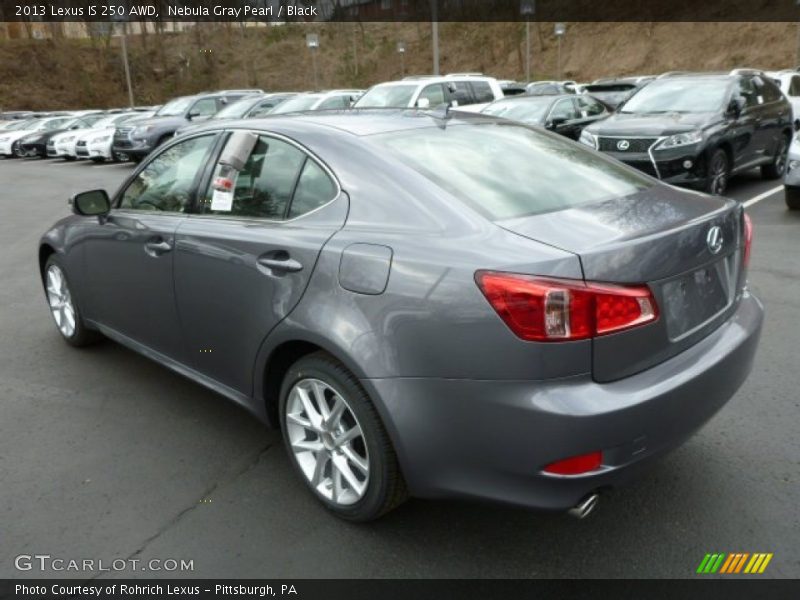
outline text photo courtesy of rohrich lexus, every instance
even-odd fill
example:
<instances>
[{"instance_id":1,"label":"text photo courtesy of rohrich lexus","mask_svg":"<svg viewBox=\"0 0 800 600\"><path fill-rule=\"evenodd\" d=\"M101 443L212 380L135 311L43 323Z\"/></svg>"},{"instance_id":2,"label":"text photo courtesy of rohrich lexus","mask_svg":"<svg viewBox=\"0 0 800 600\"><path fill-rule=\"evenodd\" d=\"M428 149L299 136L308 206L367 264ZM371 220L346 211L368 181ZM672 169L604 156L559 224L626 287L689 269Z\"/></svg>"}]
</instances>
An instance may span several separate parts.
<instances>
[{"instance_id":1,"label":"text photo courtesy of rohrich lexus","mask_svg":"<svg viewBox=\"0 0 800 600\"><path fill-rule=\"evenodd\" d=\"M522 2L522 20L470 20L395 15L410 3L353 1L291 19L202 12L200 3L157 16L74 20L29 11L0 24L0 208L5 282L0 315L0 496L3 506L0 579L125 579L534 578L797 579L800 574L800 452L798 388L800 184L800 26L788 21L711 22L535 20L548 3ZM34 597L24 587L9 587L15 597ZM38 597L67 597L47 587ZM225 593L200 585L197 595Z\"/></svg>"}]
</instances>

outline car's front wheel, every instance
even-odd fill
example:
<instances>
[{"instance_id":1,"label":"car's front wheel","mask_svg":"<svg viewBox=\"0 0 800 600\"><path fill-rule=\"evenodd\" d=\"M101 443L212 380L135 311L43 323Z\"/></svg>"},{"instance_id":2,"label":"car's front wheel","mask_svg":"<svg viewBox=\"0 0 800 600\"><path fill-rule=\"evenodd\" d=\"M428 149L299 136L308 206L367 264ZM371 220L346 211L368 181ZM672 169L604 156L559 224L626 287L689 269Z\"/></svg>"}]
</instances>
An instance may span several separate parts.
<instances>
[{"instance_id":1,"label":"car's front wheel","mask_svg":"<svg viewBox=\"0 0 800 600\"><path fill-rule=\"evenodd\" d=\"M790 210L800 210L800 188L794 187L786 186L784 187L785 195L785 202L787 206Z\"/></svg>"},{"instance_id":2,"label":"car's front wheel","mask_svg":"<svg viewBox=\"0 0 800 600\"><path fill-rule=\"evenodd\" d=\"M775 156L773 163L768 164L761 167L761 173L763 178L768 179L776 179L783 176L786 166L788 156L789 142L786 136L782 135L779 143L778 150Z\"/></svg>"},{"instance_id":3,"label":"car's front wheel","mask_svg":"<svg viewBox=\"0 0 800 600\"><path fill-rule=\"evenodd\" d=\"M65 271L61 261L58 256L54 254L46 261L44 275L44 282L48 304L57 329L68 344L78 347L84 346L94 343L101 337L99 333L88 329L83 322L81 315L71 291Z\"/></svg>"},{"instance_id":4,"label":"car's front wheel","mask_svg":"<svg viewBox=\"0 0 800 600\"><path fill-rule=\"evenodd\" d=\"M302 358L291 367L285 376L280 395L280 415L285 444L297 472L320 501L339 517L352 521L367 521L377 518L396 507L405 500L407 493L394 450L377 412L356 378L340 363L326 353L318 352Z\"/></svg>"},{"instance_id":5,"label":"car's front wheel","mask_svg":"<svg viewBox=\"0 0 800 600\"><path fill-rule=\"evenodd\" d=\"M730 175L730 164L727 153L722 149L718 148L712 153L708 163L707 177L706 180L705 191L714 195L721 195L725 193Z\"/></svg>"}]
</instances>

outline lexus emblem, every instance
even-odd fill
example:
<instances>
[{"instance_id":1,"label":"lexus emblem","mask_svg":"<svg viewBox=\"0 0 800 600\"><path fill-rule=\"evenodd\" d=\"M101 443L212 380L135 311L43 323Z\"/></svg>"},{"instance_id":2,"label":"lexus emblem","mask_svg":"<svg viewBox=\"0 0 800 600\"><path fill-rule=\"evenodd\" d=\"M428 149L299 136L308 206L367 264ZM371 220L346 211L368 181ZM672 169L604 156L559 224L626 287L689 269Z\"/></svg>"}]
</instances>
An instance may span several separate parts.
<instances>
[{"instance_id":1,"label":"lexus emblem","mask_svg":"<svg viewBox=\"0 0 800 600\"><path fill-rule=\"evenodd\" d=\"M620 140L617 144L617 149L621 151L626 151L628 150L630 146L630 142L627 140Z\"/></svg>"},{"instance_id":2,"label":"lexus emblem","mask_svg":"<svg viewBox=\"0 0 800 600\"><path fill-rule=\"evenodd\" d=\"M714 226L709 229L706 240L710 252L715 255L719 253L723 246L723 240L722 229L718 226Z\"/></svg>"}]
</instances>

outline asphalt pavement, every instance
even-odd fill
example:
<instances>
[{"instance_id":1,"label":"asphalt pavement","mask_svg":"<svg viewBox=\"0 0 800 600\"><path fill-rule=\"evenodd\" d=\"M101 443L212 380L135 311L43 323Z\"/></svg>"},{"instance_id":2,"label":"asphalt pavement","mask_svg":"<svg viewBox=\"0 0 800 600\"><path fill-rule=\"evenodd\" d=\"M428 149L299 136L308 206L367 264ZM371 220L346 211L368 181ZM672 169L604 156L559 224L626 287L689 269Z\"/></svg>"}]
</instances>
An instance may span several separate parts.
<instances>
[{"instance_id":1,"label":"asphalt pavement","mask_svg":"<svg viewBox=\"0 0 800 600\"><path fill-rule=\"evenodd\" d=\"M800 213L786 210L779 181L761 181L756 172L735 178L728 194L748 205L755 229L750 279L752 287L766 304L767 318L754 370L742 389L711 422L634 484L606 495L587 520L491 505L462 502L412 500L377 522L359 526L338 521L322 508L293 473L279 437L222 397L110 341L81 351L61 341L47 309L38 274L36 253L39 236L53 221L69 214L67 196L94 187L113 191L131 170L131 165L99 165L48 160L0 160L0 428L0 578L55 576L81 577L166 576L268 578L365 577L692 577L706 552L769 552L775 555L763 577L800 577L800 370L798 366L800 327ZM60 571L16 570L15 556L41 554L67 560L102 560L106 568L114 559L193 561L193 572L122 570Z\"/></svg>"}]
</instances>

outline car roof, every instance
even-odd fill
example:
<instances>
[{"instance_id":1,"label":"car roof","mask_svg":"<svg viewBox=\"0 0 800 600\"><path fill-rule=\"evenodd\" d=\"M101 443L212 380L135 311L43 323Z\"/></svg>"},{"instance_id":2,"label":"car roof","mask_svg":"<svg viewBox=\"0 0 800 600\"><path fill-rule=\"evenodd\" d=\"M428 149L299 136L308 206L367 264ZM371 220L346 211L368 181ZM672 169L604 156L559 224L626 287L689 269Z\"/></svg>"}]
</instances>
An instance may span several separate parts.
<instances>
[{"instance_id":1,"label":"car roof","mask_svg":"<svg viewBox=\"0 0 800 600\"><path fill-rule=\"evenodd\" d=\"M477 81L496 81L495 78L486 76L469 74L461 75L454 74L445 76L430 76L426 75L405 77L404 79L378 83L372 87L384 86L407 85L428 85L434 83L451 83L456 80Z\"/></svg>"},{"instance_id":2,"label":"car roof","mask_svg":"<svg viewBox=\"0 0 800 600\"><path fill-rule=\"evenodd\" d=\"M365 108L278 114L261 118L239 119L222 124L208 122L199 127L194 133L210 129L232 128L261 129L280 133L289 130L299 131L308 133L321 132L328 134L335 131L360 137L405 130L439 127L444 123L448 126L480 122L497 122L498 118L477 113L449 111L446 117L440 112L427 110L386 108Z\"/></svg>"}]
</instances>

